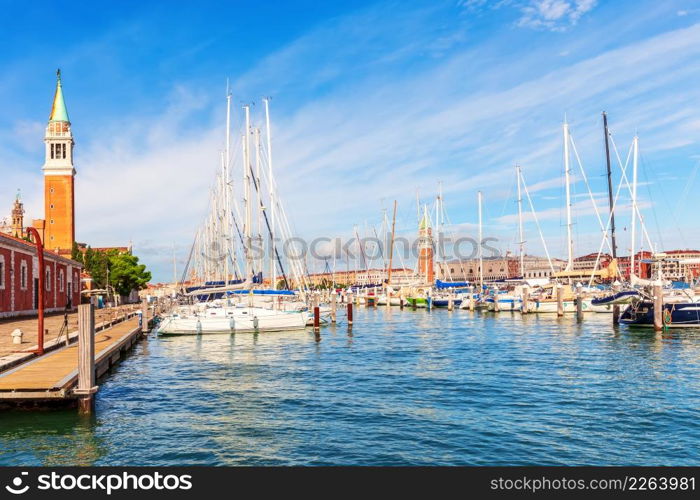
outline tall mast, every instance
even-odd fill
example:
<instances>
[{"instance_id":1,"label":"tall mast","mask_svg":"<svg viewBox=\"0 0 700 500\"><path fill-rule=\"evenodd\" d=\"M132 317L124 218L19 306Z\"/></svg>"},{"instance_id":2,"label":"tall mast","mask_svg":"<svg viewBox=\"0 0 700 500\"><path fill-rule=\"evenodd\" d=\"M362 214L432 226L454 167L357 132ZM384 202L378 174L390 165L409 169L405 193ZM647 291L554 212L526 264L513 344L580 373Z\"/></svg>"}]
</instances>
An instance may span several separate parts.
<instances>
[{"instance_id":1,"label":"tall mast","mask_svg":"<svg viewBox=\"0 0 700 500\"><path fill-rule=\"evenodd\" d=\"M252 233L251 228L252 219L250 194L250 169L251 165L250 158L250 108L248 104L244 106L245 114L244 156L244 163L243 174L244 186L245 220L244 227L246 263L245 268L245 273L246 279L250 276L252 269L250 246Z\"/></svg>"},{"instance_id":2,"label":"tall mast","mask_svg":"<svg viewBox=\"0 0 700 500\"><path fill-rule=\"evenodd\" d=\"M227 105L226 114L226 129L225 152L225 156L223 164L224 168L224 218L225 258L224 286L228 285L229 276L228 267L229 256L234 255L233 244L233 237L231 219L231 204L230 181L230 133L231 101L231 93L227 80L227 88L226 101Z\"/></svg>"},{"instance_id":3,"label":"tall mast","mask_svg":"<svg viewBox=\"0 0 700 500\"><path fill-rule=\"evenodd\" d=\"M178 281L177 278L177 266L175 250L175 246L174 242L172 247L173 251L173 284L176 285Z\"/></svg>"},{"instance_id":4,"label":"tall mast","mask_svg":"<svg viewBox=\"0 0 700 500\"><path fill-rule=\"evenodd\" d=\"M518 205L519 236L519 250L520 270L520 274L523 279L525 274L524 271L524 233L523 229L522 206L521 179L520 171L521 167L516 164L517 187Z\"/></svg>"},{"instance_id":5,"label":"tall mast","mask_svg":"<svg viewBox=\"0 0 700 500\"><path fill-rule=\"evenodd\" d=\"M568 257L567 270L573 270L573 246L572 227L571 204L570 181L570 165L569 142L569 129L568 124L565 120L563 127L564 149L565 183L566 193L566 209L567 231L567 249Z\"/></svg>"},{"instance_id":6,"label":"tall mast","mask_svg":"<svg viewBox=\"0 0 700 500\"><path fill-rule=\"evenodd\" d=\"M395 231L395 227L397 207L397 202L395 199L394 204L392 222L391 237L391 241L389 249L389 259L387 281L388 287L391 283L391 281L393 262L393 252Z\"/></svg>"},{"instance_id":7,"label":"tall mast","mask_svg":"<svg viewBox=\"0 0 700 500\"><path fill-rule=\"evenodd\" d=\"M637 182L638 160L638 138L635 134L633 141L633 169L632 192L632 210L631 233L631 245L630 268L630 273L635 274L635 250L637 207Z\"/></svg>"},{"instance_id":8,"label":"tall mast","mask_svg":"<svg viewBox=\"0 0 700 500\"><path fill-rule=\"evenodd\" d=\"M255 174L256 196L258 203L256 204L257 210L256 224L257 232L256 238L260 247L256 246L256 251L259 255L258 264L256 268L256 272L262 273L263 260L262 249L262 215L263 206L260 182L261 161L260 152L260 129L255 127L254 131L255 153L255 166L256 170Z\"/></svg>"},{"instance_id":9,"label":"tall mast","mask_svg":"<svg viewBox=\"0 0 700 500\"><path fill-rule=\"evenodd\" d=\"M269 202L270 204L270 226L269 231L270 235L270 278L271 286L274 290L276 284L275 242L274 240L275 226L275 195L273 174L272 167L271 132L269 109L269 99L264 97L263 101L265 105L266 131L267 151L268 173Z\"/></svg>"},{"instance_id":10,"label":"tall mast","mask_svg":"<svg viewBox=\"0 0 700 500\"><path fill-rule=\"evenodd\" d=\"M603 118L605 141L606 162L607 170L607 176L609 200L611 236L611 243L612 257L617 258L617 250L615 230L614 204L613 195L613 190L612 175L610 154L609 145L609 132L606 112L602 113Z\"/></svg>"},{"instance_id":11,"label":"tall mast","mask_svg":"<svg viewBox=\"0 0 700 500\"><path fill-rule=\"evenodd\" d=\"M227 181L228 173L226 157L226 152L221 152L222 173L221 180L221 196L223 199L221 202L222 206L220 211L217 207L217 211L221 213L221 226L219 233L219 237L222 242L222 246L225 256L223 263L223 276L224 286L228 285L228 278L229 274L228 269L228 250L229 240L228 211L228 185ZM219 202L217 196L217 206Z\"/></svg>"},{"instance_id":12,"label":"tall mast","mask_svg":"<svg viewBox=\"0 0 700 500\"><path fill-rule=\"evenodd\" d=\"M478 247L479 269L479 274L480 288L479 293L482 293L483 289L483 261L482 242L483 238L482 229L482 193L480 190L478 193Z\"/></svg>"}]
</instances>

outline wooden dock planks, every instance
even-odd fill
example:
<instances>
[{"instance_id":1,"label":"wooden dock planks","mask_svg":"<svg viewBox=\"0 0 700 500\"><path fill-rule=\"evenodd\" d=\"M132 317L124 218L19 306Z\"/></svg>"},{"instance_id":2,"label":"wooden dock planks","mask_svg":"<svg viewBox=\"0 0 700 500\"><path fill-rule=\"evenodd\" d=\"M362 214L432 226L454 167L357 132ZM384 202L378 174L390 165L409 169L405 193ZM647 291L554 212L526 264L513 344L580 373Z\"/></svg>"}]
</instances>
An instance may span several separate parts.
<instances>
[{"instance_id":1,"label":"wooden dock planks","mask_svg":"<svg viewBox=\"0 0 700 500\"><path fill-rule=\"evenodd\" d=\"M0 375L0 399L17 399L23 397L35 398L40 396L51 398L64 398L68 396L66 390L71 388L77 382L78 354L78 344L73 344L21 365ZM131 318L95 335L95 352L96 366L112 357L119 354L121 349L126 346L130 346L134 338L140 331L137 318Z\"/></svg>"}]
</instances>

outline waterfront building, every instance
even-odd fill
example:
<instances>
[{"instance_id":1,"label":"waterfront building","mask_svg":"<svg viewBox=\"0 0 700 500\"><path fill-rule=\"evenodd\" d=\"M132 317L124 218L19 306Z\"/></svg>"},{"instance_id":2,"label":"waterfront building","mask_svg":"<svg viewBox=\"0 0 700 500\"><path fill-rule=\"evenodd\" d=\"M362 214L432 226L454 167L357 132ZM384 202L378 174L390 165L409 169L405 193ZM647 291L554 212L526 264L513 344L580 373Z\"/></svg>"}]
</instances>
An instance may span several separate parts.
<instances>
[{"instance_id":1,"label":"waterfront building","mask_svg":"<svg viewBox=\"0 0 700 500\"><path fill-rule=\"evenodd\" d=\"M0 318L30 315L36 314L39 306L38 288L39 284L39 262L35 245L23 239L6 234L0 234ZM44 307L47 312L63 311L69 304L73 309L80 303L81 285L81 273L82 267L79 263L51 251L44 249Z\"/></svg>"},{"instance_id":2,"label":"waterfront building","mask_svg":"<svg viewBox=\"0 0 700 500\"><path fill-rule=\"evenodd\" d=\"M521 274L519 258L508 254L503 257L483 257L484 281L494 281L519 278ZM438 279L445 281L463 281L476 282L479 278L479 259L473 259L455 260L438 263ZM532 279L549 278L552 274L552 268L546 258L537 256L525 255L523 259L524 265L524 279ZM566 262L559 259L552 259L552 264L555 272L563 270L566 266Z\"/></svg>"},{"instance_id":3,"label":"waterfront building","mask_svg":"<svg viewBox=\"0 0 700 500\"><path fill-rule=\"evenodd\" d=\"M310 285L316 287L323 287L332 285L341 286L359 285L363 286L368 285L382 285L387 279L387 270L383 268L371 268L373 269L351 271L353 270L348 270L332 272L315 273L307 275L307 280ZM400 268L392 268L392 284L397 286L412 284L416 279L415 273L412 269ZM293 281L290 285L294 287L301 286Z\"/></svg>"},{"instance_id":4,"label":"waterfront building","mask_svg":"<svg viewBox=\"0 0 700 500\"><path fill-rule=\"evenodd\" d=\"M662 275L667 279L683 281L681 280L689 281L700 277L700 262L687 263L683 260L692 259L696 262L700 257L700 250L679 249L664 252L667 258L657 264L661 266Z\"/></svg>"}]
</instances>

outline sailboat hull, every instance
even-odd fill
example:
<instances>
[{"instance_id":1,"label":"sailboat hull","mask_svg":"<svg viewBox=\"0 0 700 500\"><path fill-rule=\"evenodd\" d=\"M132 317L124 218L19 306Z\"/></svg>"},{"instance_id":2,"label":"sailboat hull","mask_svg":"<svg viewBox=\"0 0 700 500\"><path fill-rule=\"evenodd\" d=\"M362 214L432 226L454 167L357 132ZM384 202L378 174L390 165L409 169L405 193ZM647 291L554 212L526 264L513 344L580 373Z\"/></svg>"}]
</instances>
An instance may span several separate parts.
<instances>
[{"instance_id":1,"label":"sailboat hull","mask_svg":"<svg viewBox=\"0 0 700 500\"><path fill-rule=\"evenodd\" d=\"M272 314L265 314L254 310L250 310L226 317L222 315L210 316L203 315L182 317L178 315L169 316L163 320L158 329L158 335L191 335L254 332L267 332L301 330L305 328L309 317L307 312L288 312L276 311Z\"/></svg>"}]
</instances>

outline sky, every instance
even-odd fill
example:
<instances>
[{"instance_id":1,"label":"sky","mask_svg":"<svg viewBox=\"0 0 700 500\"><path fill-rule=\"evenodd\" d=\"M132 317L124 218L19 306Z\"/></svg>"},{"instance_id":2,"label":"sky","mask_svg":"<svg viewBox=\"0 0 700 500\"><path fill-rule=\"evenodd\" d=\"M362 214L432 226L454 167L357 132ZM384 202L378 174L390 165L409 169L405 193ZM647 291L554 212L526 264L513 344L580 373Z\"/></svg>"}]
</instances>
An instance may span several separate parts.
<instances>
[{"instance_id":1,"label":"sky","mask_svg":"<svg viewBox=\"0 0 700 500\"><path fill-rule=\"evenodd\" d=\"M274 166L279 192L294 231L303 238L346 236L376 228L398 200L397 233L409 235L417 232L416 201L432 204L441 187L452 232L475 234L477 190L484 195L484 234L497 238L500 250L518 252L515 164L520 165L550 254L564 258L566 250L562 124L567 120L585 177L572 151L572 205L575 254L599 251L601 232L588 191L607 222L607 188L601 111L607 111L614 143L624 164L634 136L639 138L638 205L655 249L700 248L700 228L693 214L698 182L700 119L700 7L696 1L510 0L200 2L125 2L98 4L62 1L24 3L1 0L0 51L0 217L8 215L17 189L21 189L28 219L43 217L43 137L59 66L76 145L76 240L98 246L133 244L134 252L153 272L153 281L171 280L173 245L180 268L184 264L196 229L207 212L208 195L225 141L225 98L227 79L232 91L234 140L242 128L242 104L251 104L254 125L263 127L261 97L270 96ZM617 206L620 254L630 249L631 206L626 185ZM526 252L543 254L538 229L526 200L524 207ZM613 153L615 190L623 175Z\"/></svg>"}]
</instances>

